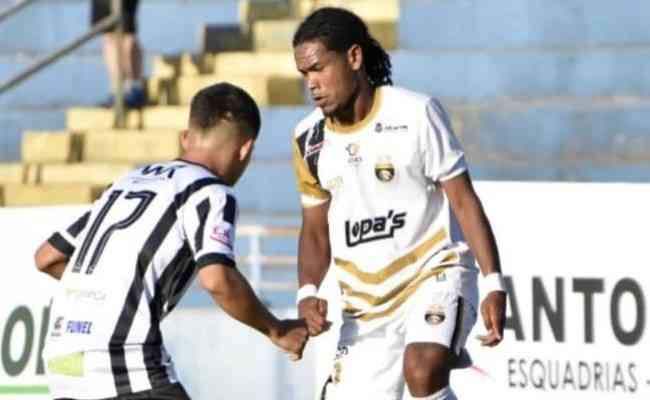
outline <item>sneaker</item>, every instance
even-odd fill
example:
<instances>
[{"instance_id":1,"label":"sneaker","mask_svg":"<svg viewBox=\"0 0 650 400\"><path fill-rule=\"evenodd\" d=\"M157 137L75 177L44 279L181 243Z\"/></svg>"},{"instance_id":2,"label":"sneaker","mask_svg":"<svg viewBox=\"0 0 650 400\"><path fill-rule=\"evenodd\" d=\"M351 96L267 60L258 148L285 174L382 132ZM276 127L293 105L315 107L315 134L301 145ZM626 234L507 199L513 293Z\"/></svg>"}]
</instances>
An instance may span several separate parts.
<instances>
[{"instance_id":1,"label":"sneaker","mask_svg":"<svg viewBox=\"0 0 650 400\"><path fill-rule=\"evenodd\" d=\"M132 89L125 93L124 98L124 103L127 108L136 108L136 109L144 107L146 104L147 100L145 92L142 87L133 87Z\"/></svg>"}]
</instances>

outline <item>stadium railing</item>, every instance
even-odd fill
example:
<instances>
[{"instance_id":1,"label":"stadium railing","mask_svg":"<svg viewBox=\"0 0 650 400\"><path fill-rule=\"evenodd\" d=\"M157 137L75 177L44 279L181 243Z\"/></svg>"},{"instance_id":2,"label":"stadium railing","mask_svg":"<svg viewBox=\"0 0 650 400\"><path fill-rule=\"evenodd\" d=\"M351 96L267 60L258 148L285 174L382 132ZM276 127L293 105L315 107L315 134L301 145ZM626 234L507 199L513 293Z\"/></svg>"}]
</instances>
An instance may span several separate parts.
<instances>
[{"instance_id":1,"label":"stadium railing","mask_svg":"<svg viewBox=\"0 0 650 400\"><path fill-rule=\"evenodd\" d=\"M10 79L0 84L0 95L8 91L50 65L83 45L108 29L115 27L116 40L120 49L123 33L123 26L118 22L122 20L122 0L111 0L112 8L112 13L93 26L90 30L76 38L68 44L47 55ZM118 67L117 72L117 85L115 94L114 111L114 124L115 128L120 129L125 127L125 118L123 92L123 83L120 69ZM38 2L41 0L21 0L4 10L0 10L0 23L16 15L28 6ZM116 52L117 64L121 65L121 52Z\"/></svg>"}]
</instances>

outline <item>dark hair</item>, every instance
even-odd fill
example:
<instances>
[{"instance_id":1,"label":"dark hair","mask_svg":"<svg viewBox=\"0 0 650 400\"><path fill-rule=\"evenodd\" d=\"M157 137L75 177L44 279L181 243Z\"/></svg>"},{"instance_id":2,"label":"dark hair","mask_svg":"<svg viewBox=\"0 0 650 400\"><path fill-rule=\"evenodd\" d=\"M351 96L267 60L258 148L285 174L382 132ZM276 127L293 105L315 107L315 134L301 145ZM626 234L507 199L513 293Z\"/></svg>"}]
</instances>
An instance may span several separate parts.
<instances>
[{"instance_id":1,"label":"dark hair","mask_svg":"<svg viewBox=\"0 0 650 400\"><path fill-rule=\"evenodd\" d=\"M260 113L257 105L253 98L244 90L236 86L229 83L221 82L202 89L194 96L191 102L189 121L191 125L205 131L215 126L222 120L226 119L234 122L251 130L250 134L253 138L257 138L261 123Z\"/></svg>"},{"instance_id":2,"label":"dark hair","mask_svg":"<svg viewBox=\"0 0 650 400\"><path fill-rule=\"evenodd\" d=\"M372 86L392 85L392 74L390 57L377 40L370 35L367 25L355 14L342 8L326 7L317 10L307 17L300 25L294 35L293 42L294 48L303 43L314 40L320 40L328 49L339 53L346 52L352 45L357 44L362 48L365 69Z\"/></svg>"}]
</instances>

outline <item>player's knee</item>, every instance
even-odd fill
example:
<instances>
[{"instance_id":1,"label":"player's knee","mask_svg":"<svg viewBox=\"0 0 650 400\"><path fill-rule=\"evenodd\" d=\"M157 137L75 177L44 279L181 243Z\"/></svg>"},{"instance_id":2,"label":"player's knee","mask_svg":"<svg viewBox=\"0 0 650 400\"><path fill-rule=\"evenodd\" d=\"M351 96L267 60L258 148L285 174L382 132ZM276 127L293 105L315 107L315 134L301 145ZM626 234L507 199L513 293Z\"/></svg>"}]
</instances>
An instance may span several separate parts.
<instances>
[{"instance_id":1,"label":"player's knee","mask_svg":"<svg viewBox=\"0 0 650 400\"><path fill-rule=\"evenodd\" d=\"M417 391L428 391L441 388L448 384L449 376L448 350L442 346L431 344L410 344L405 351L404 360L404 375L409 387L418 389Z\"/></svg>"}]
</instances>

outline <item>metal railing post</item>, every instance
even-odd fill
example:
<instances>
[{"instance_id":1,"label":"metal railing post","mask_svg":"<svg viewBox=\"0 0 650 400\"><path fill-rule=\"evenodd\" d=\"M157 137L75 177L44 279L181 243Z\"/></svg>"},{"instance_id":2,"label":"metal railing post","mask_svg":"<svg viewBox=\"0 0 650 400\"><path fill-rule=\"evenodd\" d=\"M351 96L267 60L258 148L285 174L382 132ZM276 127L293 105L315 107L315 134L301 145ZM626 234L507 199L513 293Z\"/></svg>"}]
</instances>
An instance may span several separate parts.
<instances>
[{"instance_id":1,"label":"metal railing post","mask_svg":"<svg viewBox=\"0 0 650 400\"><path fill-rule=\"evenodd\" d=\"M261 287L262 277L261 245L260 233L256 232L250 236L249 242L250 266L250 280L251 286L255 292L259 295Z\"/></svg>"},{"instance_id":2,"label":"metal railing post","mask_svg":"<svg viewBox=\"0 0 650 400\"><path fill-rule=\"evenodd\" d=\"M27 79L51 64L80 47L87 42L108 29L113 29L117 23L122 19L118 16L111 14L92 27L91 30L75 39L70 43L49 54L31 65L26 69L15 76L0 84L0 96ZM36 2L39 0L24 0L7 10L0 12L0 22L11 16L28 5Z\"/></svg>"},{"instance_id":3,"label":"metal railing post","mask_svg":"<svg viewBox=\"0 0 650 400\"><path fill-rule=\"evenodd\" d=\"M39 0L21 0L12 6L0 12L0 22L1 22L6 19L15 14L24 8L37 1Z\"/></svg>"},{"instance_id":4,"label":"metal railing post","mask_svg":"<svg viewBox=\"0 0 650 400\"><path fill-rule=\"evenodd\" d=\"M126 124L125 122L124 95L123 72L122 68L123 62L123 31L124 27L123 20L122 0L112 0L112 14L118 17L118 22L114 30L116 49L116 57L117 69L116 84L114 96L114 127L117 129L124 129Z\"/></svg>"}]
</instances>

